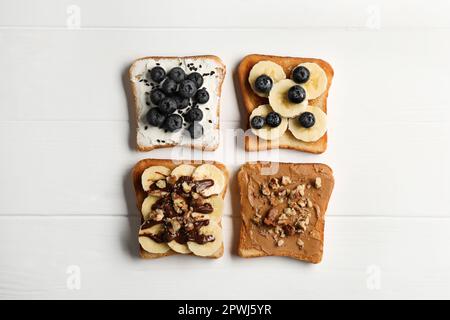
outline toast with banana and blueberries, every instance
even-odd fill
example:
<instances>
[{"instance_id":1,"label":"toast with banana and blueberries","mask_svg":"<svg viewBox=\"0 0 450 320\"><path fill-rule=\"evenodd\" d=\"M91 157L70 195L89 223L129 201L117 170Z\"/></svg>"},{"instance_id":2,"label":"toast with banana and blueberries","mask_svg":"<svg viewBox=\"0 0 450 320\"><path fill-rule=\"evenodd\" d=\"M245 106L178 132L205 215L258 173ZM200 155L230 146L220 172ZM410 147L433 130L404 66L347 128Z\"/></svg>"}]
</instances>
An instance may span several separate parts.
<instances>
[{"instance_id":1,"label":"toast with banana and blueberries","mask_svg":"<svg viewBox=\"0 0 450 320\"><path fill-rule=\"evenodd\" d=\"M327 147L327 97L334 73L332 67L326 62L319 59L274 56L266 55L252 54L245 57L240 63L237 73L238 83L242 96L243 104L249 116L249 125L252 134L245 136L245 150L250 151L264 150L276 148L284 148L313 153L323 153Z\"/></svg>"},{"instance_id":2,"label":"toast with banana and blueberries","mask_svg":"<svg viewBox=\"0 0 450 320\"><path fill-rule=\"evenodd\" d=\"M169 57L147 57L136 60L130 67L129 74L134 99L137 127L137 150L142 151L148 151L158 148L172 147L177 145L191 147L204 150L216 150L219 144L219 123L221 90L226 70L225 65L218 57L209 55L203 56Z\"/></svg>"}]
</instances>

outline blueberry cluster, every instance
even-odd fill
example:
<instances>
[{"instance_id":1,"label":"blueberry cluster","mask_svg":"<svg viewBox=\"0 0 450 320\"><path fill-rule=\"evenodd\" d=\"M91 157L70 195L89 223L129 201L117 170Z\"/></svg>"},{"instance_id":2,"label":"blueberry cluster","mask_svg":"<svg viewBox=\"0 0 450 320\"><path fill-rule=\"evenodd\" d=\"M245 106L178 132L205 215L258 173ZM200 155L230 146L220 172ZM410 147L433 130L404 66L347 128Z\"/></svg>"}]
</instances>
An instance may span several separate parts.
<instances>
[{"instance_id":1,"label":"blueberry cluster","mask_svg":"<svg viewBox=\"0 0 450 320\"><path fill-rule=\"evenodd\" d=\"M282 119L280 114L272 111L272 112L268 113L266 117L265 118L261 116L254 116L251 120L251 127L255 129L261 129L266 124L271 127L273 128L278 127L281 123Z\"/></svg>"},{"instance_id":2,"label":"blueberry cluster","mask_svg":"<svg viewBox=\"0 0 450 320\"><path fill-rule=\"evenodd\" d=\"M151 108L148 112L146 116L148 123L152 126L156 126L171 132L181 129L184 121L189 123L188 131L192 139L200 138L204 131L203 126L199 123L203 118L203 111L197 106L209 102L209 94L207 90L202 87L204 80L202 75L197 72L192 72L187 75L181 67L174 67L168 73L160 66L156 66L149 71L147 77L152 81L158 84L149 93L148 98L155 107ZM175 113L178 109L180 113L189 106L192 107L182 115Z\"/></svg>"}]
</instances>

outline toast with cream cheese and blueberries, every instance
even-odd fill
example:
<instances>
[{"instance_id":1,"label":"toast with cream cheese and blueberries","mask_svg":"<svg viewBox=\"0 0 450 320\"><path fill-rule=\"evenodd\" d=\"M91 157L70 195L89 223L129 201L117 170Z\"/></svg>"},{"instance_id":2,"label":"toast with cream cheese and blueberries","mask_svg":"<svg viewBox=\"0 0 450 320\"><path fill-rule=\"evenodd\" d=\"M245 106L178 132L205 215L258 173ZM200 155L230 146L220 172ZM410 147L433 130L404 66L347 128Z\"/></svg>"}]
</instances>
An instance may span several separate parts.
<instances>
[{"instance_id":1,"label":"toast with cream cheese and blueberries","mask_svg":"<svg viewBox=\"0 0 450 320\"><path fill-rule=\"evenodd\" d=\"M142 151L148 151L158 148L172 147L177 145L191 147L204 150L216 150L219 144L219 123L221 90L226 70L225 65L218 57L210 55L203 56L169 57L147 57L136 60L130 67L129 74L134 100L137 125L137 150Z\"/></svg>"}]
</instances>

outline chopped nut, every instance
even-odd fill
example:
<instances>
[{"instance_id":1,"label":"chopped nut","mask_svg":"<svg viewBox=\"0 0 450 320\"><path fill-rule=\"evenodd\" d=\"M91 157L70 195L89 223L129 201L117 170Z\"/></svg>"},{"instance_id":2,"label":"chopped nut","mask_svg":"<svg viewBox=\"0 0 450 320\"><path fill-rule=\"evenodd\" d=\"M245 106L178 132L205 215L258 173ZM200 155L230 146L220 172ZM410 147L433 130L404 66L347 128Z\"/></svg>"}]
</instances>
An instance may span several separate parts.
<instances>
[{"instance_id":1,"label":"chopped nut","mask_svg":"<svg viewBox=\"0 0 450 320\"><path fill-rule=\"evenodd\" d=\"M195 212L192 212L191 215L192 218L196 221L206 218L205 217L203 214Z\"/></svg>"},{"instance_id":2,"label":"chopped nut","mask_svg":"<svg viewBox=\"0 0 450 320\"><path fill-rule=\"evenodd\" d=\"M280 215L278 219L278 224L286 224L288 223L288 219L287 215L283 213L283 214Z\"/></svg>"},{"instance_id":3,"label":"chopped nut","mask_svg":"<svg viewBox=\"0 0 450 320\"><path fill-rule=\"evenodd\" d=\"M156 182L156 186L161 189L162 189L166 188L166 180L159 180Z\"/></svg>"},{"instance_id":4,"label":"chopped nut","mask_svg":"<svg viewBox=\"0 0 450 320\"><path fill-rule=\"evenodd\" d=\"M182 184L183 191L186 193L187 193L191 192L192 188L185 180Z\"/></svg>"},{"instance_id":5,"label":"chopped nut","mask_svg":"<svg viewBox=\"0 0 450 320\"><path fill-rule=\"evenodd\" d=\"M171 223L172 227L174 231L175 232L179 231L181 227L181 224L176 220L172 220Z\"/></svg>"},{"instance_id":6,"label":"chopped nut","mask_svg":"<svg viewBox=\"0 0 450 320\"><path fill-rule=\"evenodd\" d=\"M262 219L261 215L257 214L259 213L254 213L256 214L252 217L252 220L254 223L259 225L260 224L261 224Z\"/></svg>"},{"instance_id":7,"label":"chopped nut","mask_svg":"<svg viewBox=\"0 0 450 320\"><path fill-rule=\"evenodd\" d=\"M308 208L312 208L313 206L313 204L311 200L309 199L307 199L307 206Z\"/></svg>"},{"instance_id":8,"label":"chopped nut","mask_svg":"<svg viewBox=\"0 0 450 320\"><path fill-rule=\"evenodd\" d=\"M164 213L162 212L158 212L160 213L157 213L154 219L154 220L159 222L160 221L164 218Z\"/></svg>"},{"instance_id":9,"label":"chopped nut","mask_svg":"<svg viewBox=\"0 0 450 320\"><path fill-rule=\"evenodd\" d=\"M264 220L264 224L269 225L275 226L275 221L278 214L278 210L275 208L271 208L273 209L270 209L266 216Z\"/></svg>"},{"instance_id":10,"label":"chopped nut","mask_svg":"<svg viewBox=\"0 0 450 320\"><path fill-rule=\"evenodd\" d=\"M322 185L322 181L320 177L316 177L315 182L315 187L318 189L320 189Z\"/></svg>"},{"instance_id":11,"label":"chopped nut","mask_svg":"<svg viewBox=\"0 0 450 320\"><path fill-rule=\"evenodd\" d=\"M301 200L297 202L300 207L302 208L306 207L306 204L304 200Z\"/></svg>"},{"instance_id":12,"label":"chopped nut","mask_svg":"<svg viewBox=\"0 0 450 320\"><path fill-rule=\"evenodd\" d=\"M190 231L194 229L194 224L191 222L190 222L186 224L185 229L188 231Z\"/></svg>"},{"instance_id":13,"label":"chopped nut","mask_svg":"<svg viewBox=\"0 0 450 320\"><path fill-rule=\"evenodd\" d=\"M284 245L284 240L281 239L277 241L277 246L280 247Z\"/></svg>"},{"instance_id":14,"label":"chopped nut","mask_svg":"<svg viewBox=\"0 0 450 320\"><path fill-rule=\"evenodd\" d=\"M192 192L191 195L193 199L199 199L200 197L200 195L198 193Z\"/></svg>"},{"instance_id":15,"label":"chopped nut","mask_svg":"<svg viewBox=\"0 0 450 320\"><path fill-rule=\"evenodd\" d=\"M290 178L291 177L286 176L282 176L281 183L281 184L285 186L291 183L292 182Z\"/></svg>"},{"instance_id":16,"label":"chopped nut","mask_svg":"<svg viewBox=\"0 0 450 320\"><path fill-rule=\"evenodd\" d=\"M269 182L269 187L274 190L276 190L280 187L279 182L277 178L271 178Z\"/></svg>"},{"instance_id":17,"label":"chopped nut","mask_svg":"<svg viewBox=\"0 0 450 320\"><path fill-rule=\"evenodd\" d=\"M291 225L285 225L283 228L284 231L287 236L291 236L295 234L295 228Z\"/></svg>"},{"instance_id":18,"label":"chopped nut","mask_svg":"<svg viewBox=\"0 0 450 320\"><path fill-rule=\"evenodd\" d=\"M295 214L295 212L292 208L288 207L287 209L286 207L283 211L284 214L288 216L290 216L294 214Z\"/></svg>"},{"instance_id":19,"label":"chopped nut","mask_svg":"<svg viewBox=\"0 0 450 320\"><path fill-rule=\"evenodd\" d=\"M266 196L270 196L271 193L267 185L263 184L261 186L261 193Z\"/></svg>"},{"instance_id":20,"label":"chopped nut","mask_svg":"<svg viewBox=\"0 0 450 320\"><path fill-rule=\"evenodd\" d=\"M304 242L299 238L297 241L297 244L301 250L302 249L304 248Z\"/></svg>"}]
</instances>

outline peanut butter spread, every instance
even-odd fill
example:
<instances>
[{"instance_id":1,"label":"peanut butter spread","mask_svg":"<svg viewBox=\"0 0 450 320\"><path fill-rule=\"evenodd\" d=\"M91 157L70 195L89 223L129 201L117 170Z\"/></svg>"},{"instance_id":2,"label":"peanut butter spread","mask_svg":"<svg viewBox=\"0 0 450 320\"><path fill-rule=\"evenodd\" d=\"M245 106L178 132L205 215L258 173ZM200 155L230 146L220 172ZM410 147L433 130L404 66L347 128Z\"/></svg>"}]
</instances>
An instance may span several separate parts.
<instances>
[{"instance_id":1,"label":"peanut butter spread","mask_svg":"<svg viewBox=\"0 0 450 320\"><path fill-rule=\"evenodd\" d=\"M242 168L239 174L239 184L241 188L241 211L243 222L241 233L241 246L253 251L257 250L262 255L270 255L287 256L318 263L322 257L323 248L324 216L334 184L334 180L331 169L327 166L322 164L255 163L247 163Z\"/></svg>"}]
</instances>

